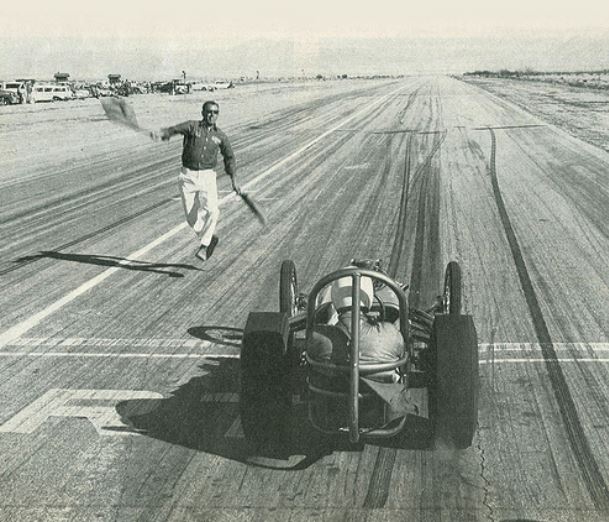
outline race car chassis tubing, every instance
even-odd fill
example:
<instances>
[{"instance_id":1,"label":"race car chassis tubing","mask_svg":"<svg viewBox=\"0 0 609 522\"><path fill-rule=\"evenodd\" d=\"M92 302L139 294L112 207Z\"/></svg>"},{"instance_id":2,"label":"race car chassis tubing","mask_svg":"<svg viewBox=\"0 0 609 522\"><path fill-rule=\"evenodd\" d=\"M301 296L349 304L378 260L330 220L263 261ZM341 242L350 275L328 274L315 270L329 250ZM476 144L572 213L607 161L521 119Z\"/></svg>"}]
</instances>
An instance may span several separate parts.
<instances>
[{"instance_id":1,"label":"race car chassis tubing","mask_svg":"<svg viewBox=\"0 0 609 522\"><path fill-rule=\"evenodd\" d=\"M341 278L352 277L352 305L350 359L348 365L340 365L316 361L306 355L306 359L309 365L327 370L349 373L350 377L350 384L348 394L337 392L321 393L339 398L348 396L349 410L349 440L353 443L359 442L361 435L381 437L389 437L395 435L402 429L404 421L394 428L385 429L361 430L359 424L359 403L361 396L359 389L360 375L392 370L396 369L405 365L412 354L407 352L400 360L388 363L368 364L361 364L359 358L359 347L361 311L360 300L361 278L368 277L380 281L389 287L397 295L400 309L400 331L404 340L408 345L408 307L406 295L402 289L388 277L381 273L365 269L351 267L336 271L319 280L308 296L305 347L310 345L314 329L315 307L319 292L330 283ZM315 424L309 403L309 418L316 429L324 431L321 427ZM320 390L309 385L309 390L313 393L320 393Z\"/></svg>"}]
</instances>

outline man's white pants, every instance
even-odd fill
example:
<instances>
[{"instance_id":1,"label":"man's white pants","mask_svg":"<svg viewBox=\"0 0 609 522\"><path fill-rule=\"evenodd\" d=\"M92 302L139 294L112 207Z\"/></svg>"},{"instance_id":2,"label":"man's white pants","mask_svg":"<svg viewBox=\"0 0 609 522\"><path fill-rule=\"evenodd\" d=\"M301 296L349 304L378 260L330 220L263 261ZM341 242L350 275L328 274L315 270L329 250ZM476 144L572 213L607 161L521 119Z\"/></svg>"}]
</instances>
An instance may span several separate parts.
<instances>
[{"instance_id":1,"label":"man's white pants","mask_svg":"<svg viewBox=\"0 0 609 522\"><path fill-rule=\"evenodd\" d=\"M219 212L216 178L216 172L210 169L202 170L192 170L182 167L178 182L187 223L194 230L202 245L209 245L217 224Z\"/></svg>"}]
</instances>

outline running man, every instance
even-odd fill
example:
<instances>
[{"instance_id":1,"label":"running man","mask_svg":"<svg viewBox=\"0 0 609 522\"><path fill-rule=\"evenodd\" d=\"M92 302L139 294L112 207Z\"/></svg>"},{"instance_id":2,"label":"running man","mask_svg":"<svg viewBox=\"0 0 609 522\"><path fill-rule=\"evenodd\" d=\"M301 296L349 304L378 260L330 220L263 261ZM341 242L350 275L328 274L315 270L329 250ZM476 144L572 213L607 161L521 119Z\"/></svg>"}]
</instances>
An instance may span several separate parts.
<instances>
[{"instance_id":1,"label":"running man","mask_svg":"<svg viewBox=\"0 0 609 522\"><path fill-rule=\"evenodd\" d=\"M214 234L218 221L219 209L215 167L217 163L218 150L222 154L226 173L230 177L233 190L239 194L241 190L236 181L236 164L234 154L227 136L216 125L220 106L214 101L206 101L202 107L202 121L190 120L168 128L163 128L158 132L151 132L151 138L156 141L161 140L166 141L176 134L183 134L182 167L178 178L178 182L187 223L193 229L199 240L200 245L194 256L205 262L212 254L218 243L218 236Z\"/></svg>"}]
</instances>

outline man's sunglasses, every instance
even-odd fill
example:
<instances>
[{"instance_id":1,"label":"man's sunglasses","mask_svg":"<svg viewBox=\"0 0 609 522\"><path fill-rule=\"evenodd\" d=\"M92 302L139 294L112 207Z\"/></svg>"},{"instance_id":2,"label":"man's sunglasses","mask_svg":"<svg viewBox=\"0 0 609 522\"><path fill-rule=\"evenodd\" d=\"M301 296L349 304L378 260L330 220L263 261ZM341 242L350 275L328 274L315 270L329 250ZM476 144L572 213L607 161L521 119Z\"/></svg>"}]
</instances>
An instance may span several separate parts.
<instances>
[{"instance_id":1,"label":"man's sunglasses","mask_svg":"<svg viewBox=\"0 0 609 522\"><path fill-rule=\"evenodd\" d=\"M203 112L208 113L215 114L219 114L219 110L206 110Z\"/></svg>"}]
</instances>

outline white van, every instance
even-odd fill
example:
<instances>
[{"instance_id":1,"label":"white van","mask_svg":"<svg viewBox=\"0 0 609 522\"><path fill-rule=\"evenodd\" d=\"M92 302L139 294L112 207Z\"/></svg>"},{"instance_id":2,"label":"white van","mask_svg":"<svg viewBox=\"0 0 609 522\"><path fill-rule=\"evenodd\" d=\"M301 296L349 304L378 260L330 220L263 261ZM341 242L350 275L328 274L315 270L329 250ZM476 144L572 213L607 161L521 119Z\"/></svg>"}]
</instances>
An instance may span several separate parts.
<instances>
[{"instance_id":1,"label":"white van","mask_svg":"<svg viewBox=\"0 0 609 522\"><path fill-rule=\"evenodd\" d=\"M56 87L52 84L44 83L35 83L32 89L32 102L49 102L54 101L53 89Z\"/></svg>"}]
</instances>

